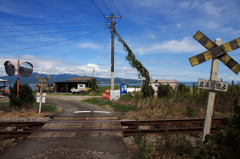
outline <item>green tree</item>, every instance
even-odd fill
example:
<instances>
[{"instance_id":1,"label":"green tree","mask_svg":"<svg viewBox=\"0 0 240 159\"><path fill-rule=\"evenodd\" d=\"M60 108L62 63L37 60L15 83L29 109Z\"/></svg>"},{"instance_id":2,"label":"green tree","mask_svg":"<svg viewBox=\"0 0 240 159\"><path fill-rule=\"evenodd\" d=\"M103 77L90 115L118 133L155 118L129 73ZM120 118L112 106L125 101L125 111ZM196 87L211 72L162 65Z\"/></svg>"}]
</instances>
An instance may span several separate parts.
<instances>
[{"instance_id":1,"label":"green tree","mask_svg":"<svg viewBox=\"0 0 240 159\"><path fill-rule=\"evenodd\" d=\"M98 89L97 80L94 78L93 78L89 81L91 89L91 90L96 91Z\"/></svg>"},{"instance_id":2,"label":"green tree","mask_svg":"<svg viewBox=\"0 0 240 159\"><path fill-rule=\"evenodd\" d=\"M26 84L20 85L19 96L18 98L17 96L17 92L16 90L17 86L16 81L13 87L10 87L10 92L9 96L10 106L24 108L22 107L26 107L27 104L33 104L33 103L35 100L32 89L31 88L28 84Z\"/></svg>"}]
</instances>

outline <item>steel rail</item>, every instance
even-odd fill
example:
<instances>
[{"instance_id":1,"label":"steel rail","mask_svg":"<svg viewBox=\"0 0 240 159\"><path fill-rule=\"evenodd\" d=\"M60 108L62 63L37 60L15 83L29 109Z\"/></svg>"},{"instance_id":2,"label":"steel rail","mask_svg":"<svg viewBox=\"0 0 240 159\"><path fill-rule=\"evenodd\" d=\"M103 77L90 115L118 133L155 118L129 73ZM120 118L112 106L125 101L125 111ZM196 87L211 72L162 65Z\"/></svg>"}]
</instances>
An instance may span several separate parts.
<instances>
[{"instance_id":1,"label":"steel rail","mask_svg":"<svg viewBox=\"0 0 240 159\"><path fill-rule=\"evenodd\" d=\"M50 123L107 123L116 122L120 122L123 124L128 124L133 125L140 124L138 125L154 124L158 124L171 123L175 124L182 123L202 123L204 122L204 118L189 118L185 119L161 119L143 120L76 120L78 119L72 120L59 120L41 121L0 121L0 126L3 125L14 126L19 125L19 126L39 124ZM224 118L212 118L212 122L222 122L220 121Z\"/></svg>"},{"instance_id":2,"label":"steel rail","mask_svg":"<svg viewBox=\"0 0 240 159\"><path fill-rule=\"evenodd\" d=\"M24 128L23 131L0 131L0 136L3 137L11 138L18 137L22 137L24 138L34 132L52 133L56 133L65 132L65 133L70 132L83 133L96 132L106 132L104 131L111 132L123 132L123 136L132 136L141 135L154 134L158 134L171 133L169 134L176 133L201 133L203 128L204 127L191 127L187 128L176 128L152 129L145 129L141 130L137 129L133 129L115 128L89 128L69 129L63 129L59 128L49 129L37 128L39 129L28 128ZM211 133L216 132L216 127L211 127ZM226 126L220 126L220 128L226 128Z\"/></svg>"}]
</instances>

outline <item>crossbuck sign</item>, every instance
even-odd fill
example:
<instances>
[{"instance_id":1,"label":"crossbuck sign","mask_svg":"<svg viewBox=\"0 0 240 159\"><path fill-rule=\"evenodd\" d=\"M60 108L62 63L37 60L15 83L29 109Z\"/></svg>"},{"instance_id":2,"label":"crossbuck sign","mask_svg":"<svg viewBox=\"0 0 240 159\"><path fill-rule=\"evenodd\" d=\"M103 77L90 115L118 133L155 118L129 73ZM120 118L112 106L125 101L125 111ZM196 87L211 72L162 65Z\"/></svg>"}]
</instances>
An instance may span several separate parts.
<instances>
[{"instance_id":1,"label":"crossbuck sign","mask_svg":"<svg viewBox=\"0 0 240 159\"><path fill-rule=\"evenodd\" d=\"M240 71L240 65L231 57L227 54L227 53L236 49L240 48L240 37L224 44L219 46L218 46L201 32L202 31L198 31L193 37L195 39L207 49L209 50L207 51L206 51L190 58L189 59L190 62L192 66L195 66L216 57L217 58L222 62L230 69L236 74L238 74Z\"/></svg>"},{"instance_id":2,"label":"crossbuck sign","mask_svg":"<svg viewBox=\"0 0 240 159\"><path fill-rule=\"evenodd\" d=\"M192 66L195 66L211 59L213 59L212 62L210 77L210 80L207 80L199 79L199 82L198 87L200 88L209 89L207 106L206 109L204 124L203 129L202 142L204 141L205 137L205 135L210 133L212 117L215 98L215 90L222 91L226 91L228 86L228 84L223 82L217 81L218 71L218 59L222 62L237 75L240 71L240 65L231 57L227 54L227 53L236 49L240 48L240 38L235 39L222 45L221 44L221 39L216 39L215 43L205 36L201 31L197 31L197 33L192 37L195 39L208 50L204 52L190 58L189 59L190 62Z\"/></svg>"}]
</instances>

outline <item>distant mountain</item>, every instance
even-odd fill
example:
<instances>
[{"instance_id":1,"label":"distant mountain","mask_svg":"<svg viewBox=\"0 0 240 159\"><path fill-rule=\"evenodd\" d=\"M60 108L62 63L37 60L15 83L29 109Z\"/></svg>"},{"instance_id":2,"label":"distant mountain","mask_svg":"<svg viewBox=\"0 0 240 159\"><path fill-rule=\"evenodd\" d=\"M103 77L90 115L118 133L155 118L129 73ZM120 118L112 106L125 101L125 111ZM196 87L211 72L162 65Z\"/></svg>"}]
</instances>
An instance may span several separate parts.
<instances>
[{"instance_id":1,"label":"distant mountain","mask_svg":"<svg viewBox=\"0 0 240 159\"><path fill-rule=\"evenodd\" d=\"M40 76L42 78L46 78L44 77L49 76L51 77L48 81L48 83L60 82L64 82L68 79L72 77L88 77L86 76L81 76L70 74L63 74L53 75L41 74L33 72L31 76L27 77L20 77L20 82L21 84L26 83L30 83L28 84L35 83L39 83L38 78L37 80L36 75ZM123 83L130 84L140 84L141 82L141 80L128 79L118 78L117 77L114 79L114 83L117 84ZM9 80L12 85L16 80L17 79L17 75L13 75L15 76L0 76L0 80L1 79ZM98 83L103 84L109 84L111 83L111 79L110 78L106 78L94 77L97 79Z\"/></svg>"}]
</instances>

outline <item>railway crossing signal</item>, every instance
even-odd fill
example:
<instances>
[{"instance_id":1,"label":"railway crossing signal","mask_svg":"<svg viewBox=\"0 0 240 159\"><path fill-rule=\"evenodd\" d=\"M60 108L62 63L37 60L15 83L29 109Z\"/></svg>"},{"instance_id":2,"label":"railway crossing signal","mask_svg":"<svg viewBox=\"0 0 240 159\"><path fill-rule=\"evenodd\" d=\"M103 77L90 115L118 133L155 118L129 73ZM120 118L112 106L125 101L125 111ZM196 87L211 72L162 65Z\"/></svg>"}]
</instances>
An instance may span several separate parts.
<instances>
[{"instance_id":1,"label":"railway crossing signal","mask_svg":"<svg viewBox=\"0 0 240 159\"><path fill-rule=\"evenodd\" d=\"M204 82L205 84L209 83L213 83L213 87L216 87L219 81L217 81L218 71L218 66L219 60L222 62L236 74L238 74L240 70L240 66L234 59L230 57L227 53L236 49L240 48L240 38L235 39L222 45L221 44L221 39L216 39L215 43L213 42L200 31L199 31L192 37L195 39L207 49L209 50L207 51L206 51L190 58L189 59L190 62L192 66L195 66L211 59L213 59L212 62L210 77L210 80L200 80L199 88L201 88L205 87ZM213 111L215 96L215 89L210 87L211 88L207 87L205 88L210 89L208 95L207 105L206 110L204 124L203 130L202 141L203 142L205 138L205 135L210 133L211 124ZM220 84L225 88L223 83Z\"/></svg>"},{"instance_id":2,"label":"railway crossing signal","mask_svg":"<svg viewBox=\"0 0 240 159\"><path fill-rule=\"evenodd\" d=\"M37 74L36 77L39 81L40 83L37 84L37 86L35 86L35 89L39 89L40 87L40 96L39 109L39 113L41 113L42 98L43 95L42 91L43 93L43 86L45 90L50 90L48 89L50 88L46 87L46 83L45 82L50 79L50 76L44 77L46 78L40 78Z\"/></svg>"},{"instance_id":3,"label":"railway crossing signal","mask_svg":"<svg viewBox=\"0 0 240 159\"><path fill-rule=\"evenodd\" d=\"M224 44L219 46L218 46L213 42L206 36L200 31L199 31L192 37L195 39L207 49L209 50L207 51L206 51L190 58L189 59L190 62L192 66L195 66L211 59L216 58L217 58L222 62L230 69L236 74L238 74L240 71L240 66L234 59L230 57L227 53L236 49L240 48L240 37Z\"/></svg>"}]
</instances>

